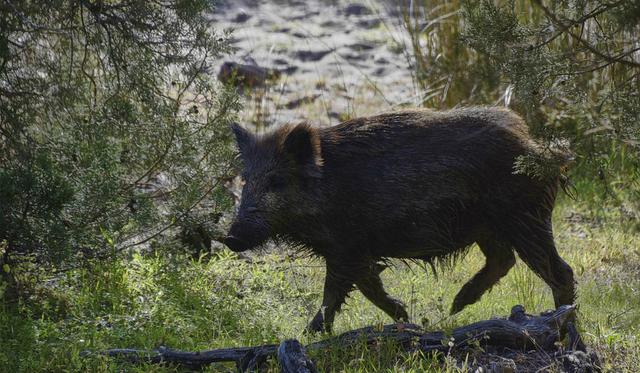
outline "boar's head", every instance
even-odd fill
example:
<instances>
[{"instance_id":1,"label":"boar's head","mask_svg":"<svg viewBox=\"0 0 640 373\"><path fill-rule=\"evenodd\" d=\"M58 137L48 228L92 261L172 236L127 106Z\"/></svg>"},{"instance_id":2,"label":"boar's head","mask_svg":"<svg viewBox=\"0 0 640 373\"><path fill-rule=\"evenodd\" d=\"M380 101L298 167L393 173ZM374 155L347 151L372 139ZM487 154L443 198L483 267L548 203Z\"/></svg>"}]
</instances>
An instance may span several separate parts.
<instances>
[{"instance_id":1,"label":"boar's head","mask_svg":"<svg viewBox=\"0 0 640 373\"><path fill-rule=\"evenodd\" d=\"M320 149L320 138L317 130L305 123L294 126L285 126L272 133L262 136L255 136L235 123L232 127L244 166L242 176L244 183L239 209L225 240L225 244L232 250L238 252L255 248L270 238L285 236L295 221L312 212L318 207L313 198L316 188L314 186L321 176L322 159Z\"/></svg>"}]
</instances>

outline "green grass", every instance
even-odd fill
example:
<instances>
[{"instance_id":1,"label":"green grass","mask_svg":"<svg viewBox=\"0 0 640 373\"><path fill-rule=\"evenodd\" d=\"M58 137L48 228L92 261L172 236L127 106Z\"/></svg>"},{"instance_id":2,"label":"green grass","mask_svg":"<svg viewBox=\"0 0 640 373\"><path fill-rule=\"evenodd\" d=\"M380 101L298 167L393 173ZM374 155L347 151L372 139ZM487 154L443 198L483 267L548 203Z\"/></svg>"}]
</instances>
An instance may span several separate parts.
<instances>
[{"instance_id":1,"label":"green grass","mask_svg":"<svg viewBox=\"0 0 640 373\"><path fill-rule=\"evenodd\" d=\"M228 251L210 260L194 260L181 256L160 254L105 263L91 269L73 272L30 289L30 296L17 307L0 306L0 371L22 372L43 371L150 371L161 372L178 370L169 366L132 366L102 357L80 357L80 351L124 347L151 349L161 345L184 350L194 350L275 343L286 338L299 338L304 344L323 337L302 335L303 329L319 305L324 273L323 261L307 259L287 260L275 253L261 257L254 265L237 259ZM640 236L634 227L620 223L613 213L589 216L573 201L566 200L560 203L555 215L556 240L562 256L574 267L579 285L579 326L587 343L599 352L607 369L634 372L640 364ZM530 313L552 308L550 289L520 262L503 281L477 303L455 316L448 316L448 309L457 291L484 263L478 248L473 248L468 255L451 269L441 271L437 276L415 265L408 267L402 264L382 274L388 291L407 302L412 320L432 330L446 329L490 317L507 315L514 304L523 304ZM444 367L436 359L416 353L399 353L393 345L383 344L372 350L359 346L315 353L313 357L322 370L353 372L396 371L457 371L455 366L463 363L446 359ZM388 318L355 291L336 321L336 333L363 326L391 322ZM234 365L217 364L209 367L209 371L231 371ZM270 370L278 371L273 363Z\"/></svg>"}]
</instances>

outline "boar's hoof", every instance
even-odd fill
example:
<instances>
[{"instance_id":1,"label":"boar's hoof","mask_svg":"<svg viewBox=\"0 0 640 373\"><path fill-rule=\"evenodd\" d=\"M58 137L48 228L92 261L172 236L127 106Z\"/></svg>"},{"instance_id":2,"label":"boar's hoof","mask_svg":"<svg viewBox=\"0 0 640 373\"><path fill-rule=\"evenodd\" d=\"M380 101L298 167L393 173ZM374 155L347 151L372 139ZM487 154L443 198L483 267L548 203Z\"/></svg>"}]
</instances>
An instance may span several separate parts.
<instances>
[{"instance_id":1,"label":"boar's hoof","mask_svg":"<svg viewBox=\"0 0 640 373\"><path fill-rule=\"evenodd\" d=\"M458 298L457 296L453 303L450 310L450 315L453 315L458 313L464 309L469 303L464 301L465 300L456 299Z\"/></svg>"},{"instance_id":2,"label":"boar's hoof","mask_svg":"<svg viewBox=\"0 0 640 373\"><path fill-rule=\"evenodd\" d=\"M315 334L324 332L331 333L331 324L325 324L322 314L318 313L305 329L305 334Z\"/></svg>"}]
</instances>

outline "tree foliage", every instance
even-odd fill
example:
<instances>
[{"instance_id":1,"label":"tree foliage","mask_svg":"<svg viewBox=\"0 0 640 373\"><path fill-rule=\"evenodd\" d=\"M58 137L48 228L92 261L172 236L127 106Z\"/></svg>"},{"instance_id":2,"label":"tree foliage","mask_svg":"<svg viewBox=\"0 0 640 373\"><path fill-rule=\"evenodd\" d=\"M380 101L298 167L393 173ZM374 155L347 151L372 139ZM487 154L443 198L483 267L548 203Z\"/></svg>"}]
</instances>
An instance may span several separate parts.
<instances>
[{"instance_id":1,"label":"tree foliage","mask_svg":"<svg viewBox=\"0 0 640 373\"><path fill-rule=\"evenodd\" d=\"M0 7L0 242L5 241L3 263L30 255L41 262L69 264L82 257L101 257L147 241L186 219L213 220L229 204L220 183L228 172L232 154L227 127L238 108L237 94L214 85L208 72L212 60L228 50L228 35L213 30L205 18L212 6L209 0L148 1L44 0L38 1L5 1ZM205 204L207 213L195 214L195 209Z\"/></svg>"},{"instance_id":2,"label":"tree foliage","mask_svg":"<svg viewBox=\"0 0 640 373\"><path fill-rule=\"evenodd\" d=\"M409 28L413 41L417 75L425 90L425 106L451 106L459 104L503 104L511 106L525 116L534 134L551 148L568 147L575 156L574 176L591 179L600 178L606 190L610 191L621 186L640 197L640 73L640 3L634 0L560 1L525 0L489 1L424 0L412 7ZM543 172L544 164L532 165L533 159L520 159L520 168ZM447 84L436 84L441 76L448 77Z\"/></svg>"}]
</instances>

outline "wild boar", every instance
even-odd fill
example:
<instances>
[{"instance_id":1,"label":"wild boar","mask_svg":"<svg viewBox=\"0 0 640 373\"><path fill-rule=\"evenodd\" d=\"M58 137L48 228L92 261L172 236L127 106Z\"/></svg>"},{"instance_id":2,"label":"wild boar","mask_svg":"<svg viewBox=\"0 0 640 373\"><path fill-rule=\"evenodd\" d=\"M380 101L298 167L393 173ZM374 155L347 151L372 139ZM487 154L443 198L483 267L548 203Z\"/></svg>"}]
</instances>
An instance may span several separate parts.
<instances>
[{"instance_id":1,"label":"wild boar","mask_svg":"<svg viewBox=\"0 0 640 373\"><path fill-rule=\"evenodd\" d=\"M396 320L408 320L408 315L403 303L387 294L379 276L388 257L432 262L457 256L475 242L486 257L486 264L457 294L450 311L454 313L475 302L515 265L514 251L552 290L556 306L574 303L575 287L572 269L559 255L554 244L551 216L559 183L559 177L540 179L514 172L514 162L518 156L540 152L540 146L533 141L523 120L509 109L490 107L473 107L447 111L409 110L350 120L329 128L316 128L307 124L287 125L269 134L256 137L238 125L232 126L244 166L242 176L245 182L238 212L225 240L227 247L237 252L255 248L272 238L306 249L326 260L326 275L322 306L308 326L311 331L328 330L347 295L355 286L374 304Z\"/></svg>"}]
</instances>

